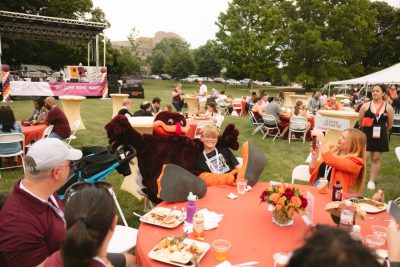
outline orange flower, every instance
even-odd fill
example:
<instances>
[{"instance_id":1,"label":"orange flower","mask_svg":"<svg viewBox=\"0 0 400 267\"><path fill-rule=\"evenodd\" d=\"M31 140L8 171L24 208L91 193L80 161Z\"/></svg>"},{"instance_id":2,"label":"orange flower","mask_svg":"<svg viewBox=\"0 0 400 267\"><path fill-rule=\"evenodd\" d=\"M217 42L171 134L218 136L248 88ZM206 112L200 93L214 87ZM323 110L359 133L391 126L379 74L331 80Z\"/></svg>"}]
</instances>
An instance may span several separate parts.
<instances>
[{"instance_id":1,"label":"orange flower","mask_svg":"<svg viewBox=\"0 0 400 267\"><path fill-rule=\"evenodd\" d=\"M282 209L282 205L278 204L275 206L275 210L278 211Z\"/></svg>"},{"instance_id":2,"label":"orange flower","mask_svg":"<svg viewBox=\"0 0 400 267\"><path fill-rule=\"evenodd\" d=\"M282 194L284 193L285 189L286 188L282 185L280 185L279 188L279 193Z\"/></svg>"},{"instance_id":3,"label":"orange flower","mask_svg":"<svg viewBox=\"0 0 400 267\"><path fill-rule=\"evenodd\" d=\"M272 202L277 203L280 195L277 193L273 193L269 198Z\"/></svg>"},{"instance_id":4,"label":"orange flower","mask_svg":"<svg viewBox=\"0 0 400 267\"><path fill-rule=\"evenodd\" d=\"M289 208L288 213L288 214L291 218L294 214L295 210L293 208Z\"/></svg>"},{"instance_id":5,"label":"orange flower","mask_svg":"<svg viewBox=\"0 0 400 267\"><path fill-rule=\"evenodd\" d=\"M277 203L278 204L282 205L283 206L285 204L286 198L287 197L283 196L281 197L280 197Z\"/></svg>"},{"instance_id":6,"label":"orange flower","mask_svg":"<svg viewBox=\"0 0 400 267\"><path fill-rule=\"evenodd\" d=\"M295 207L300 207L302 203L300 198L297 196L292 196L291 201Z\"/></svg>"}]
</instances>

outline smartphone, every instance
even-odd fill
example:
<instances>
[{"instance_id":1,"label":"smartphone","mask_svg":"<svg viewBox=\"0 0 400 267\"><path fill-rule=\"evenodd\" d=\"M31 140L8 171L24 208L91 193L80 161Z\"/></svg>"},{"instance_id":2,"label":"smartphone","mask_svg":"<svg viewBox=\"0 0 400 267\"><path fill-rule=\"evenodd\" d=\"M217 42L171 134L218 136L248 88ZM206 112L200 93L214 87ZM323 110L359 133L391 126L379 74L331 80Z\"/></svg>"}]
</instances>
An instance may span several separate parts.
<instances>
[{"instance_id":1,"label":"smartphone","mask_svg":"<svg viewBox=\"0 0 400 267\"><path fill-rule=\"evenodd\" d=\"M313 135L315 136L312 136L312 149L315 150L316 150L317 140L317 136Z\"/></svg>"},{"instance_id":2,"label":"smartphone","mask_svg":"<svg viewBox=\"0 0 400 267\"><path fill-rule=\"evenodd\" d=\"M400 208L394 201L390 201L388 204L388 211L396 222L398 224L400 224Z\"/></svg>"}]
</instances>

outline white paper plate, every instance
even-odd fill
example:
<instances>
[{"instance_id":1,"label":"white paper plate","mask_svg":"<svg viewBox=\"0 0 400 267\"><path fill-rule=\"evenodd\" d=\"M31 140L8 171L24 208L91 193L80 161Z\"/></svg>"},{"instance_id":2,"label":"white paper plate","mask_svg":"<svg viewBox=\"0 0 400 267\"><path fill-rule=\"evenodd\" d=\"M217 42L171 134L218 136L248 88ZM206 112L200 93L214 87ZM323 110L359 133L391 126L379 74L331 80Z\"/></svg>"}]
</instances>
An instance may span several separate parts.
<instances>
[{"instance_id":1,"label":"white paper plate","mask_svg":"<svg viewBox=\"0 0 400 267\"><path fill-rule=\"evenodd\" d=\"M387 205L386 203L381 207L379 207L379 208L367 203L358 203L358 207L359 209L368 213L378 213L386 210L387 209Z\"/></svg>"},{"instance_id":2,"label":"white paper plate","mask_svg":"<svg viewBox=\"0 0 400 267\"><path fill-rule=\"evenodd\" d=\"M181 224L186 218L186 213L182 214L181 210L176 210L172 211L170 208L160 207L155 207L155 208L151 210L141 217L140 220L142 222L158 226L166 228L174 228ZM176 216L176 220L172 223L166 223L161 219L159 219L153 216L155 214L159 215L164 216L162 215L169 216Z\"/></svg>"}]
</instances>

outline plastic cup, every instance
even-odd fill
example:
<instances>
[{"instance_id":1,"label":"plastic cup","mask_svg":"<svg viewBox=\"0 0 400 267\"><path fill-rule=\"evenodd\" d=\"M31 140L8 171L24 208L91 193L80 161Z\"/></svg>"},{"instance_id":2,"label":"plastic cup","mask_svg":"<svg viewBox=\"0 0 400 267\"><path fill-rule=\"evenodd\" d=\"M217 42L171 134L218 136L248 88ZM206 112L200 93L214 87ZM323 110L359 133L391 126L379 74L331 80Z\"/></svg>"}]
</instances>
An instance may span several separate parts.
<instances>
[{"instance_id":1,"label":"plastic cup","mask_svg":"<svg viewBox=\"0 0 400 267\"><path fill-rule=\"evenodd\" d=\"M245 194L248 180L246 179L238 179L237 181L236 179L237 189L237 193L242 195Z\"/></svg>"},{"instance_id":2,"label":"plastic cup","mask_svg":"<svg viewBox=\"0 0 400 267\"><path fill-rule=\"evenodd\" d=\"M231 246L231 243L227 240L221 239L217 239L212 242L212 247L213 247L215 252L215 256L218 261L223 261L228 259L228 252Z\"/></svg>"},{"instance_id":3,"label":"plastic cup","mask_svg":"<svg viewBox=\"0 0 400 267\"><path fill-rule=\"evenodd\" d=\"M289 260L289 255L286 253L282 253L278 252L273 255L274 263L274 267L285 267Z\"/></svg>"},{"instance_id":4,"label":"plastic cup","mask_svg":"<svg viewBox=\"0 0 400 267\"><path fill-rule=\"evenodd\" d=\"M386 240L387 236L386 231L386 227L384 226L378 225L374 225L372 226L371 227L371 228L373 235L381 237Z\"/></svg>"}]
</instances>

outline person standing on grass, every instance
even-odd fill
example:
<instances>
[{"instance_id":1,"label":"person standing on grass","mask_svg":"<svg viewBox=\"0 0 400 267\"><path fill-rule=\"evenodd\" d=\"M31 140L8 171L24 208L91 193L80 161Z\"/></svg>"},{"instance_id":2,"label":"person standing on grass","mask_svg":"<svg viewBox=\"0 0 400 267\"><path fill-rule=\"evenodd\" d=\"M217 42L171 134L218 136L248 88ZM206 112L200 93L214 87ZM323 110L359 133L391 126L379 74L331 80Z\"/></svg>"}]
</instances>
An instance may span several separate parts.
<instances>
[{"instance_id":1,"label":"person standing on grass","mask_svg":"<svg viewBox=\"0 0 400 267\"><path fill-rule=\"evenodd\" d=\"M182 85L181 83L177 83L175 88L172 91L172 103L175 108L177 112L181 112L182 109L184 104L183 96L184 94L182 90Z\"/></svg>"},{"instance_id":2,"label":"person standing on grass","mask_svg":"<svg viewBox=\"0 0 400 267\"><path fill-rule=\"evenodd\" d=\"M364 104L359 111L359 123L367 137L367 158L371 158L371 163L370 178L366 188L374 191L376 187L375 183L380 168L382 153L389 151L388 134L392 127L394 119L394 114L392 106L383 100L386 92L384 85L374 85L372 88L372 100ZM367 121L372 121L373 122L368 124Z\"/></svg>"},{"instance_id":3,"label":"person standing on grass","mask_svg":"<svg viewBox=\"0 0 400 267\"><path fill-rule=\"evenodd\" d=\"M207 86L203 83L203 79L201 78L198 79L198 83L200 86L198 96L199 94L199 112L202 113L205 111L206 104L207 100Z\"/></svg>"}]
</instances>

